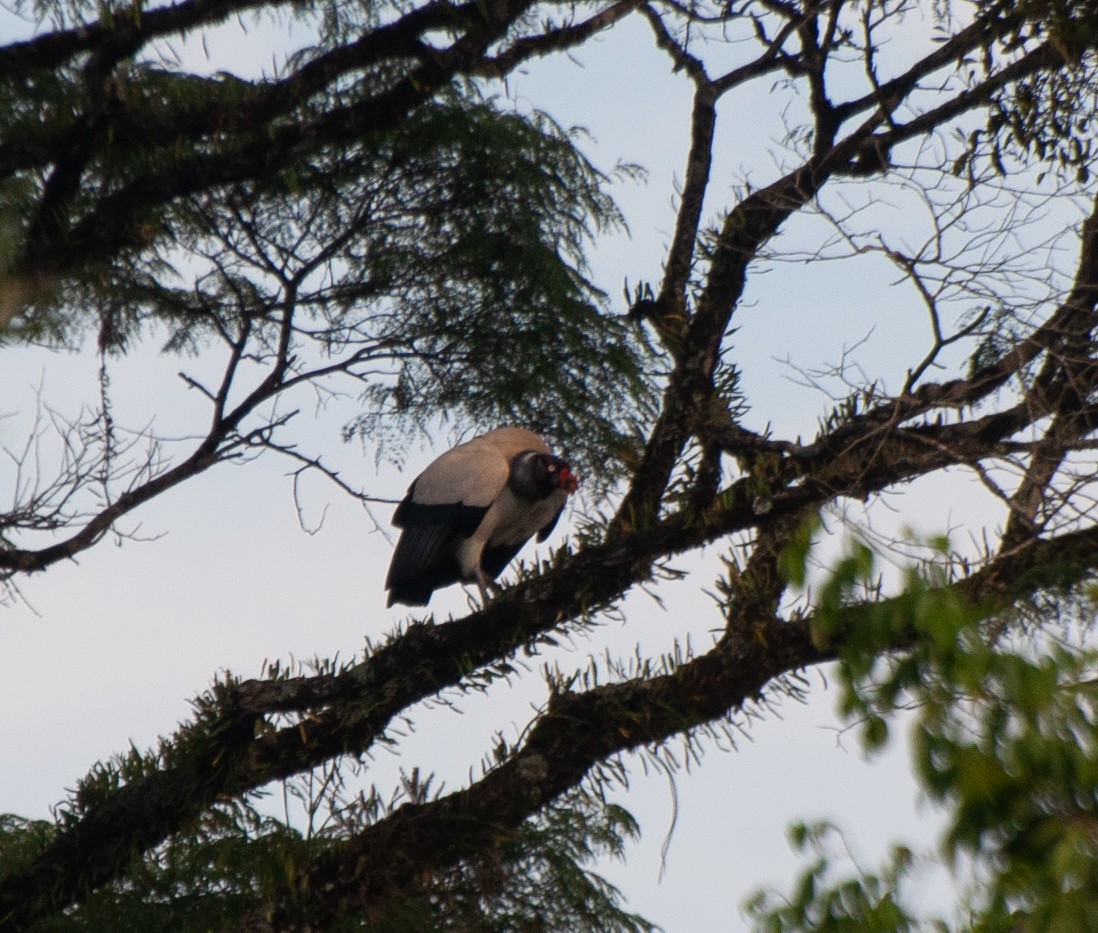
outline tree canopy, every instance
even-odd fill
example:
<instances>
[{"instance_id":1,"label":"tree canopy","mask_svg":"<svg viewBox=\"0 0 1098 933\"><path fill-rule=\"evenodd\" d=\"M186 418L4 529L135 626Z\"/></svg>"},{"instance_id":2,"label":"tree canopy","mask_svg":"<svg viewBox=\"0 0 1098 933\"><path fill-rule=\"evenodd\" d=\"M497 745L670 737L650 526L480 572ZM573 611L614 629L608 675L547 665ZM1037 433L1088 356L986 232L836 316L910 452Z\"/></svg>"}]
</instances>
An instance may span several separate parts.
<instances>
[{"instance_id":1,"label":"tree canopy","mask_svg":"<svg viewBox=\"0 0 1098 933\"><path fill-rule=\"evenodd\" d=\"M457 619L418 614L356 659L219 680L195 701L194 717L156 747L96 764L50 824L5 817L0 829L0 929L425 929L647 929L589 867L592 854L619 851L635 824L603 798L628 752L719 735L747 705L797 692L802 672L834 661L842 710L871 750L887 743L897 709L916 706L916 763L926 792L950 808L945 855L974 861L978 882L951 928L977 930L1090 929L1098 879L1092 622L1098 527L1094 519L1094 428L1098 426L1098 195L1095 187L1098 6L1091 2L844 0L384 3L185 0L169 5L48 0L15 8L40 23L32 36L0 46L0 339L3 353L94 343L103 360L142 353L191 354L205 365L181 385L206 400L208 418L183 442L116 429L107 375L79 422L44 421L62 436L61 467L44 473L31 444L10 449L9 498L0 517L0 572L9 586L91 549L149 502L219 465L263 454L333 479L354 500L377 501L293 433L305 398L350 399L343 435L395 459L415 432L519 423L537 429L592 478L570 540L483 606ZM610 186L638 169L594 154L578 132L506 94L516 70L638 20L692 93L684 159L675 199L663 266L636 270L623 307L590 274L600 235L624 223ZM373 748L399 744L395 726L423 701L526 674L515 659L600 624L632 592L684 574L676 561L707 548L723 555L720 575L689 580L713 596L710 644L550 674L546 702L514 742L501 737L464 787L442 791L413 771L390 798L352 792ZM738 353L737 333L747 312L782 300L765 282L798 275L842 284L847 307L842 357L802 366L798 377L823 392L813 432L784 434L771 400L748 393L753 361ZM881 871L838 882L826 854L809 866L792 895L758 894L748 909L760 929L903 930L923 922L904 897L910 858L901 848ZM904 489L942 475L958 497L977 487L998 510L988 526L930 541L879 534L869 515L905 507ZM174 49L250 16L272 16L283 57L263 75L199 65ZM764 90L785 130L764 160L732 181L716 174L728 128ZM280 781L329 815L315 833L284 825L255 809L256 795ZM855 346L875 325L901 317L921 320L917 338L866 360ZM844 525L857 542L831 559L821 541ZM828 828L804 826L798 841L825 852ZM814 315L813 284L796 295L796 315ZM890 302L859 286L888 273Z\"/></svg>"}]
</instances>

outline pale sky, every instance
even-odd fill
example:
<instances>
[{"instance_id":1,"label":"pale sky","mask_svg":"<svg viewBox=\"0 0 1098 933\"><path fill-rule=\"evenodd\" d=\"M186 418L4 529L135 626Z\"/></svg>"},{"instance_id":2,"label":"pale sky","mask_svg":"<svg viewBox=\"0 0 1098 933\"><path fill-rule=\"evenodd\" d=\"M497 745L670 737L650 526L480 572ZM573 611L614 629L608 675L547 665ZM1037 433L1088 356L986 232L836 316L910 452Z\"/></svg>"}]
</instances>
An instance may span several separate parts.
<instances>
[{"instance_id":1,"label":"pale sky","mask_svg":"<svg viewBox=\"0 0 1098 933\"><path fill-rule=\"evenodd\" d=\"M385 609L382 581L392 547L359 506L316 478L304 489L305 522L324 521L312 536L300 530L285 463L270 457L247 465L221 467L161 497L124 521L122 530L142 540L105 541L73 562L18 582L25 599L0 613L0 699L7 723L0 755L0 810L42 818L93 762L134 745L143 749L188 717L187 702L221 670L257 677L264 660L357 655L364 637L380 639L406 612ZM667 778L630 759L630 786L619 799L641 822L644 840L630 848L626 864L603 866L630 906L672 933L746 930L740 903L760 884L788 889L799 864L784 839L790 821L828 817L839 822L863 865L872 867L891 842L932 846L937 818L918 798L902 744L870 763L865 760L852 733L840 738L821 672L810 672L812 703L787 703L753 724L733 752L710 745L701 767L676 777L677 813ZM588 128L587 150L604 170L620 159L646 168L647 183L625 181L615 190L632 234L599 240L589 253L594 276L620 311L623 279L657 281L673 221L673 179L682 178L691 86L656 49L641 19L632 19L564 58L532 63L508 80L507 91L519 107L546 108L560 123ZM731 344L753 406L748 426L809 435L828 402L818 391L794 383L787 359L802 367L838 362L845 348L892 385L930 335L916 303L890 272L864 263L776 266L752 285ZM378 751L374 769L380 784L402 767L437 771L451 789L478 767L495 729L514 739L546 694L537 669L518 686L498 685L488 696L457 699L462 715L444 707L414 710L415 733L402 743L402 757ZM693 573L661 588L665 609L641 593L627 599L623 616L548 657L565 669L584 667L591 654L669 651L676 640L704 649L720 619L702 588L711 588L719 547L699 558L675 562ZM0 447L19 449L32 426L36 393L70 417L97 396L95 355L5 348L0 387ZM118 425L173 436L192 434L206 424L202 399L182 388L177 371L201 371L204 361L157 357L153 339L142 350L109 364ZM755 93L723 104L712 210L731 205L733 189L745 176L761 185L774 177L782 132L780 115L763 82ZM432 450L417 443L402 476L337 435L350 409L313 411L307 404L295 431L350 482L377 496L399 498L417 470L448 444L444 435ZM879 518L887 528L911 523L926 534L993 523L998 515L967 481L936 478L916 485L897 512ZM271 60L271 32L209 43L215 67L252 74ZM457 587L434 599L431 610L461 612L466 598ZM791 241L820 235L807 219L787 231ZM661 878L661 850L674 817L675 825ZM940 879L927 883L927 897L942 897ZM46 440L42 466L47 470L56 452ZM549 543L558 544L570 527L565 519ZM382 505L374 513L386 525L391 511Z\"/></svg>"}]
</instances>

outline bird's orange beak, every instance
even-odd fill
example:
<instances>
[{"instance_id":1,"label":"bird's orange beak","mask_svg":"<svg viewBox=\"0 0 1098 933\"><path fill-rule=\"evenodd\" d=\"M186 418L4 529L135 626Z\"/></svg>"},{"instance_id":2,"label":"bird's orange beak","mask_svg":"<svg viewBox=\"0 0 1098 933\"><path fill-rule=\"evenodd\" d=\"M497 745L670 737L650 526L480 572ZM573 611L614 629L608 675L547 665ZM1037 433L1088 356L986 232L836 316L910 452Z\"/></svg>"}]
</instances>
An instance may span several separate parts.
<instances>
[{"instance_id":1,"label":"bird's orange beak","mask_svg":"<svg viewBox=\"0 0 1098 933\"><path fill-rule=\"evenodd\" d=\"M573 474L569 468L565 467L559 471L558 478L559 487L565 490L569 493L573 493L577 491L579 484L578 478Z\"/></svg>"}]
</instances>

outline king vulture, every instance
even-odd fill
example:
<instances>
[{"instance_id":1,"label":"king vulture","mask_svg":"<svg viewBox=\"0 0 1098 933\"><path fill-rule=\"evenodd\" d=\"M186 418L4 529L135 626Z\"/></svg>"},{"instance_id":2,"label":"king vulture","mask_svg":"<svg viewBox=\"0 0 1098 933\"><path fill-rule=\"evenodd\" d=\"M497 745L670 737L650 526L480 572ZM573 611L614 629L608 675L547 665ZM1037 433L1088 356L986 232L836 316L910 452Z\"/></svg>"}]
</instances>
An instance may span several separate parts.
<instances>
[{"instance_id":1,"label":"king vulture","mask_svg":"<svg viewBox=\"0 0 1098 933\"><path fill-rule=\"evenodd\" d=\"M488 586L536 532L538 541L544 540L555 526L569 494L577 489L579 483L566 461L554 455L538 435L522 428L504 427L487 432L440 455L412 482L391 523L402 530L387 575L388 606L398 603L414 606L426 606L434 590L459 582L477 584L486 603Z\"/></svg>"}]
</instances>

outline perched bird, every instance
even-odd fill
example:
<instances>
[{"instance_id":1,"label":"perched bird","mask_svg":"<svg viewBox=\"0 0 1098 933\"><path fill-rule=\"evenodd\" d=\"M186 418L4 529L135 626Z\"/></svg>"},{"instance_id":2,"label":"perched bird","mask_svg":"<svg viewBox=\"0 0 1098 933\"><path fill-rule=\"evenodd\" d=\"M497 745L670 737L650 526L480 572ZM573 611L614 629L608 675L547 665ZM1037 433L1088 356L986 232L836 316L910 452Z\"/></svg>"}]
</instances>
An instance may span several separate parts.
<instances>
[{"instance_id":1,"label":"perched bird","mask_svg":"<svg viewBox=\"0 0 1098 933\"><path fill-rule=\"evenodd\" d=\"M543 542L556 524L569 494L578 489L578 481L566 461L554 455L536 433L518 427L503 427L485 433L440 455L414 480L391 520L402 532L391 561L385 586L389 593L387 604L427 605L433 591L456 582L476 583L486 603L488 586L534 534Z\"/></svg>"}]
</instances>

